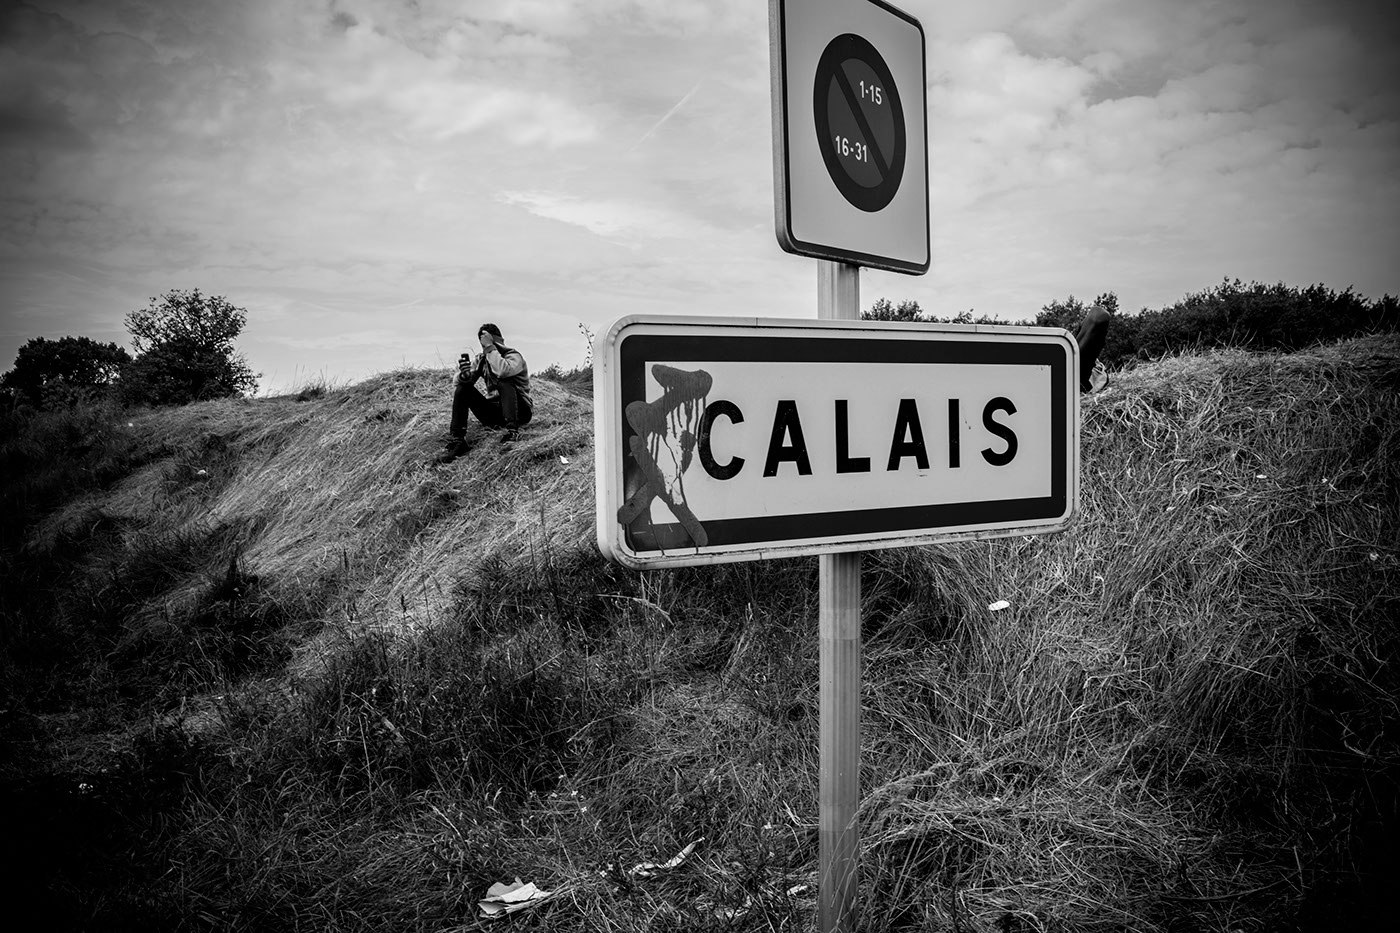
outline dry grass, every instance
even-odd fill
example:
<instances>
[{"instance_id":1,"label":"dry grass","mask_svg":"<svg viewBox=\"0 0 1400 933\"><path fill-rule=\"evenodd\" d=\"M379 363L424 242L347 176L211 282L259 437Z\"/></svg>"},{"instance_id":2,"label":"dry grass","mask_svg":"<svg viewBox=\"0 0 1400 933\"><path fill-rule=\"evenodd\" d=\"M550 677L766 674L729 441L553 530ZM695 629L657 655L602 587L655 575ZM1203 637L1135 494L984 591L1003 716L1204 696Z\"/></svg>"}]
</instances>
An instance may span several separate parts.
<instances>
[{"instance_id":1,"label":"dry grass","mask_svg":"<svg viewBox=\"0 0 1400 933\"><path fill-rule=\"evenodd\" d=\"M25 623L6 673L8 710L28 710L27 726L0 729L57 787L112 769L103 806L126 828L99 852L162 867L73 878L66 868L45 874L108 928L477 930L476 903L491 883L519 877L557 893L507 924L521 930L808 930L816 856L816 652L813 560L633 575L604 564L593 545L591 408L571 386L538 379L537 420L510 449L484 435L467 458L436 466L447 402L444 373L403 370L350 387L149 413L120 429L125 477L72 498L24 531L27 550L11 560L47 595L5 605L7 620ZM1400 598L1400 346L1393 337L1359 340L1284 357L1229 351L1173 358L1117 376L1110 392L1084 401L1083 514L1061 535L874 553L865 558L862 930L1317 930L1342 921L1364 923L1396 813L1395 619ZM83 684L51 697L35 686L35 672L63 670ZM630 867L664 860L703 839L682 865L644 878ZM65 656L51 633L82 633Z\"/></svg>"}]
</instances>

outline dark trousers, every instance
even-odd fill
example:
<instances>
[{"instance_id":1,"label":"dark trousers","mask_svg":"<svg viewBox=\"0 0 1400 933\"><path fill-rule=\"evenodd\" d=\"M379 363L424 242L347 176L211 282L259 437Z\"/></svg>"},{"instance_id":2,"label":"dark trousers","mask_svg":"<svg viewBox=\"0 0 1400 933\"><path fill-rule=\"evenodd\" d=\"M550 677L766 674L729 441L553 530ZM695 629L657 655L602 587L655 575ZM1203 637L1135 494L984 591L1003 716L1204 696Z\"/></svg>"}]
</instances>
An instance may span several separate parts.
<instances>
[{"instance_id":1,"label":"dark trousers","mask_svg":"<svg viewBox=\"0 0 1400 933\"><path fill-rule=\"evenodd\" d=\"M1096 305L1090 308L1076 330L1075 337L1080 349L1080 385L1082 393L1091 390L1090 377L1095 364L1104 347L1110 320L1110 316L1106 310Z\"/></svg>"},{"instance_id":2,"label":"dark trousers","mask_svg":"<svg viewBox=\"0 0 1400 933\"><path fill-rule=\"evenodd\" d=\"M499 394L496 398L488 398L475 388L475 384L460 383L454 391L450 429L450 434L457 438L463 437L472 413L484 426L514 429L531 421L532 411L529 405L521 402L515 385L506 380L498 384Z\"/></svg>"}]
</instances>

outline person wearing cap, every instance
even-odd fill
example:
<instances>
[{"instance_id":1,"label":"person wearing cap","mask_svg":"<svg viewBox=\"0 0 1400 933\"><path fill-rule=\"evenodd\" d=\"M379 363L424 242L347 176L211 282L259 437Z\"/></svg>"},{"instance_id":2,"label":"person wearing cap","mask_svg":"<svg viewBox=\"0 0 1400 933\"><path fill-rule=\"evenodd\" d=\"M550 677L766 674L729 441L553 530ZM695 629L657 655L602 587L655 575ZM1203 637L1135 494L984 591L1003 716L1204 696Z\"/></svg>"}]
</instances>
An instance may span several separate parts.
<instances>
[{"instance_id":1,"label":"person wearing cap","mask_svg":"<svg viewBox=\"0 0 1400 933\"><path fill-rule=\"evenodd\" d=\"M533 411L527 366L520 352L505 345L498 325L487 323L480 327L477 335L482 349L474 358L468 353L462 354L453 380L454 392L447 450L441 459L445 462L466 454L468 447L465 438L466 428L473 413L483 426L504 429L503 441L514 440L520 427L531 421ZM484 385L484 392L475 388L479 379Z\"/></svg>"}]
</instances>

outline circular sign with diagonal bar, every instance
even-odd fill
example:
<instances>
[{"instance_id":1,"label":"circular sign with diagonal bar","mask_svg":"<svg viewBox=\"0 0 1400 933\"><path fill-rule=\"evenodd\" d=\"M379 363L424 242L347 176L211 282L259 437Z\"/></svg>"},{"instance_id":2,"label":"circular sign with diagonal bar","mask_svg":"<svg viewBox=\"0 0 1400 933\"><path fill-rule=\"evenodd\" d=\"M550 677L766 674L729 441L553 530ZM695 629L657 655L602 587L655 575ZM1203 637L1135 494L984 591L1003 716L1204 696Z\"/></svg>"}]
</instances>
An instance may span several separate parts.
<instances>
[{"instance_id":1,"label":"circular sign with diagonal bar","mask_svg":"<svg viewBox=\"0 0 1400 933\"><path fill-rule=\"evenodd\" d=\"M829 175L847 201L862 211L873 212L885 208L895 196L902 180L907 148L906 129L898 89L891 72L878 51L864 38L847 32L831 40L818 62L813 93L813 112L819 146Z\"/></svg>"},{"instance_id":2,"label":"circular sign with diagonal bar","mask_svg":"<svg viewBox=\"0 0 1400 933\"><path fill-rule=\"evenodd\" d=\"M786 251L815 258L915 274L925 274L930 266L926 105L925 37L919 21L883 0L770 0L770 45L773 98L775 222L778 242Z\"/></svg>"}]
</instances>

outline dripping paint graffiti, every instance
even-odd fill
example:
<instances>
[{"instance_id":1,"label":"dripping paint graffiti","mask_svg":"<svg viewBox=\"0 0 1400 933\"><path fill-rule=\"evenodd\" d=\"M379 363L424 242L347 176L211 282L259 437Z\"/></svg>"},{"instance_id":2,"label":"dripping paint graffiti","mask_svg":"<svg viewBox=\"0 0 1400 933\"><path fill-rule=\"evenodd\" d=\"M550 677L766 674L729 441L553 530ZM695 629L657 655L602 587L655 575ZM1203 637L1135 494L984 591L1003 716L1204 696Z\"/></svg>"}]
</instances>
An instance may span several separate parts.
<instances>
[{"instance_id":1,"label":"dripping paint graffiti","mask_svg":"<svg viewBox=\"0 0 1400 933\"><path fill-rule=\"evenodd\" d=\"M634 401L626 406L625 417L635 434L628 440L632 463L625 471L625 497L616 518L638 545L651 548L706 546L709 536L687 502L683 478L694 460L699 425L713 381L711 375L703 370L687 371L657 363L651 366L652 376L662 388L662 397L650 402ZM651 511L654 500L660 500L672 513L681 528L653 523Z\"/></svg>"}]
</instances>

